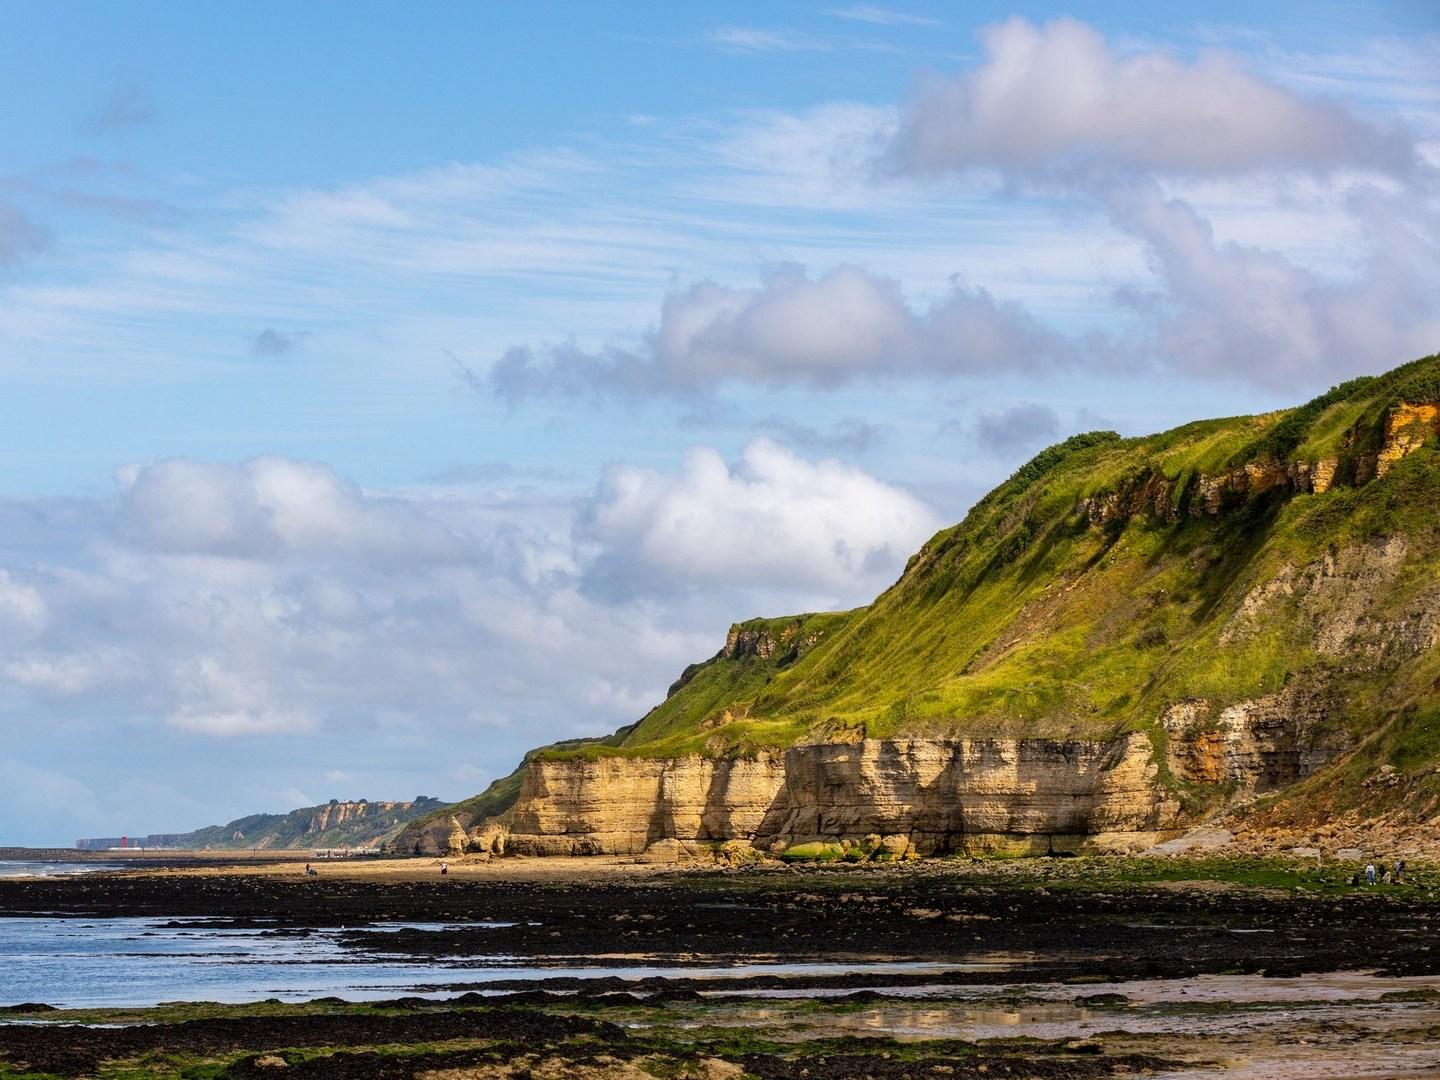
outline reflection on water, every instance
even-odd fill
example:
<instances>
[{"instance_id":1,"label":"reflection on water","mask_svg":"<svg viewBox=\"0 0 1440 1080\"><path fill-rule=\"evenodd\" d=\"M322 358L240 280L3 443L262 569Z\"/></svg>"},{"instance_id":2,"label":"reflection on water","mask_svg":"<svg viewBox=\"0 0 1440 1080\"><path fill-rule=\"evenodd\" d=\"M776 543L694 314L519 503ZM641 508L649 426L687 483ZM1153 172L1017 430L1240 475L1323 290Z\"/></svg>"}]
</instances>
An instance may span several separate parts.
<instances>
[{"instance_id":1,"label":"reflection on water","mask_svg":"<svg viewBox=\"0 0 1440 1080\"><path fill-rule=\"evenodd\" d=\"M368 953L341 945L340 936L356 927L299 931L216 926L208 919L78 919L19 917L0 919L0 1005L34 1001L67 1007L138 1006L181 1000L239 1002L271 997L293 1002L331 994L361 1000L429 992L474 979L483 969L489 977L528 981L570 976L591 978L738 977L763 974L801 975L934 973L966 966L917 963L730 963L701 968L692 963L620 963L573 957L544 962L501 955L462 958L452 961ZM368 930L489 928L510 924L476 921L463 924L398 923L369 925Z\"/></svg>"},{"instance_id":2,"label":"reflection on water","mask_svg":"<svg viewBox=\"0 0 1440 1080\"><path fill-rule=\"evenodd\" d=\"M38 1001L61 1006L137 1006L177 1000L244 1001L267 997L296 1001L330 993L365 999L392 995L420 979L450 976L453 970L443 965L412 965L391 958L383 960L343 949L336 939L339 930L321 930L301 934L253 929L226 929L207 926L204 919L76 919L25 917L0 919L0 1004ZM405 924L418 929L433 928L428 924Z\"/></svg>"},{"instance_id":3,"label":"reflection on water","mask_svg":"<svg viewBox=\"0 0 1440 1080\"><path fill-rule=\"evenodd\" d=\"M1188 1064L1162 1075L1166 1080L1201 1080L1221 1073L1232 1080L1329 1080L1440 1075L1433 1032L1440 1029L1440 1003L1419 991L1440 991L1440 978L1382 978L1366 972L1339 972L1290 979L1243 975L1066 984L957 985L940 974L960 970L1023 970L1024 958L998 956L970 965L881 962L712 961L695 955L683 963L645 957L645 966L623 965L640 957L570 957L541 962L496 954L450 961L369 953L346 945L344 935L360 927L317 929L252 928L206 919L0 918L0 1005L36 1000L63 1006L141 1006L167 1001L305 1000L331 994L358 1001L422 992L442 998L479 978L524 984L559 977L627 980L672 977L707 979L702 999L678 999L617 1014L630 1028L748 1028L775 1042L847 1035L921 1039L1084 1041L1108 1054L1142 1052ZM730 980L756 975L819 976L858 973L885 995L854 995L856 988L738 990ZM485 928L501 923L410 923L368 925L368 930ZM918 973L932 985L889 987L895 976ZM1412 993L1382 1001L1382 995L1402 990Z\"/></svg>"}]
</instances>

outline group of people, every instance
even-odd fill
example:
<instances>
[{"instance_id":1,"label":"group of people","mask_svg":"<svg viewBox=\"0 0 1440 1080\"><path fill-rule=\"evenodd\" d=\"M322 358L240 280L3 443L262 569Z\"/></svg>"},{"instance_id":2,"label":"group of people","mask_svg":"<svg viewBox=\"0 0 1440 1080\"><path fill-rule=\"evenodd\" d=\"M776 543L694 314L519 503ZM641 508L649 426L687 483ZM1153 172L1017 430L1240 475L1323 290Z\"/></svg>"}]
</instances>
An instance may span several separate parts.
<instances>
[{"instance_id":1,"label":"group of people","mask_svg":"<svg viewBox=\"0 0 1440 1080\"><path fill-rule=\"evenodd\" d=\"M1389 867L1382 861L1378 865L1372 861L1367 863L1363 871L1363 880L1365 884L1384 883L1387 879L1387 874L1394 884L1401 884L1405 881L1406 867L1406 860L1400 859L1394 863L1393 868ZM1352 884L1360 885L1362 877L1361 873L1357 873L1352 879Z\"/></svg>"}]
</instances>

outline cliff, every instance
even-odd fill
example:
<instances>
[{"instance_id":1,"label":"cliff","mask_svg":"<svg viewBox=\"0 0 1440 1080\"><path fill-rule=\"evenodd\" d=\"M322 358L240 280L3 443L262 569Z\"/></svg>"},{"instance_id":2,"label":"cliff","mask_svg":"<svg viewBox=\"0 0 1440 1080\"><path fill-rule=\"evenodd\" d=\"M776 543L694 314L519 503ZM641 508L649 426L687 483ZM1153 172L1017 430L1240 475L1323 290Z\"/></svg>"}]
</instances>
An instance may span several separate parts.
<instances>
[{"instance_id":1,"label":"cliff","mask_svg":"<svg viewBox=\"0 0 1440 1080\"><path fill-rule=\"evenodd\" d=\"M411 801L331 801L325 804L297 809L286 814L257 814L237 819L224 825L206 827L189 833L168 835L166 846L184 849L294 849L374 847L383 845L414 820L434 813L446 805L437 799L421 796Z\"/></svg>"},{"instance_id":2,"label":"cliff","mask_svg":"<svg viewBox=\"0 0 1440 1080\"><path fill-rule=\"evenodd\" d=\"M1050 851L1099 846L1137 847L1238 804L1278 822L1335 813L1403 812L1432 825L1440 805L1440 467L1440 358L1430 357L1375 378L1357 379L1291 411L1194 423L1150 437L1084 434L1044 451L913 556L898 582L864 609L737 623L714 658L686 669L665 700L635 725L603 740L535 751L507 781L514 796L485 818L451 822L444 843L535 853L627 852L726 843L854 857L956 850ZM1380 791L1368 780L1379 771L1391 778Z\"/></svg>"}]
</instances>

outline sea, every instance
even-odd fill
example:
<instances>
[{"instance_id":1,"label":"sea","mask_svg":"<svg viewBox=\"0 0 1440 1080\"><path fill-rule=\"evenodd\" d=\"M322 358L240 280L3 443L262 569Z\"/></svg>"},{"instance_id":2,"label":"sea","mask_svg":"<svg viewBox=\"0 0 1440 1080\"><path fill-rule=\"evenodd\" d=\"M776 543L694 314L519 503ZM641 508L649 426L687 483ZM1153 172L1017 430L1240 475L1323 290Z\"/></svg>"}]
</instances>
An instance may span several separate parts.
<instances>
[{"instance_id":1,"label":"sea","mask_svg":"<svg viewBox=\"0 0 1440 1080\"><path fill-rule=\"evenodd\" d=\"M218 926L209 918L0 916L0 1006L35 1002L61 1007L139 1007L174 1001L242 1002L260 1000L303 1001L330 994L352 1000L386 999L400 995L449 996L467 986L499 979L529 982L567 976L632 979L707 975L693 964L658 962L620 965L586 957L545 961L495 954L447 961L372 953L345 947L338 938L347 928L310 929L299 933L278 926L240 929ZM866 970L879 974L940 970L937 965L905 962L863 964L755 962L714 964L707 973L731 978L757 974L824 975ZM492 922L412 923L373 924L368 930L491 928L509 924ZM950 964L947 970L981 965Z\"/></svg>"},{"instance_id":2,"label":"sea","mask_svg":"<svg viewBox=\"0 0 1440 1080\"><path fill-rule=\"evenodd\" d=\"M72 862L64 861L0 859L0 878L65 876L79 874L124 869L120 863L94 861Z\"/></svg>"}]
</instances>

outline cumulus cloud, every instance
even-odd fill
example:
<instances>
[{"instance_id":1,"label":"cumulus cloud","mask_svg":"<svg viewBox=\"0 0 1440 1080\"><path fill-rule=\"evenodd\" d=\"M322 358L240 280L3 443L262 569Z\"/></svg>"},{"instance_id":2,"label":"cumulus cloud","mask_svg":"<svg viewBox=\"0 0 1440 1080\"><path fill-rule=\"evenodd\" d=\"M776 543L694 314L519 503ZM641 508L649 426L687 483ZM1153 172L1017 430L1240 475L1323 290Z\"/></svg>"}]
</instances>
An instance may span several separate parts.
<instances>
[{"instance_id":1,"label":"cumulus cloud","mask_svg":"<svg viewBox=\"0 0 1440 1080\"><path fill-rule=\"evenodd\" d=\"M691 450L678 472L665 473L628 465L610 468L580 519L580 535L600 550L590 577L602 587L629 593L659 579L680 587L702 587L718 583L786 587L855 595L857 584L882 585L892 579L915 548L941 525L933 513L920 499L836 460L808 461L763 437L751 441L733 466L709 447Z\"/></svg>"},{"instance_id":2,"label":"cumulus cloud","mask_svg":"<svg viewBox=\"0 0 1440 1080\"><path fill-rule=\"evenodd\" d=\"M497 769L538 741L610 730L653 706L683 665L714 651L728 622L748 616L862 603L893 576L912 549L938 525L917 499L839 461L810 460L759 439L730 467L712 450L696 450L671 473L616 464L589 496L515 499L483 483L386 493L359 490L322 464L270 457L230 465L170 459L121 471L114 496L57 505L0 498L0 522L26 522L0 545L0 720L19 733L61 717L117 716L128 738L159 727L177 738L224 739L262 747L279 738L358 747L399 740L423 757L483 726Z\"/></svg>"},{"instance_id":3,"label":"cumulus cloud","mask_svg":"<svg viewBox=\"0 0 1440 1080\"><path fill-rule=\"evenodd\" d=\"M956 285L923 311L910 307L895 282L846 264L812 279L801 266L789 265L777 269L756 289L742 289L706 281L669 295L663 302L658 323L637 350L584 351L573 343L539 350L524 346L509 349L490 371L490 388L512 405L534 396L580 397L601 394L696 394L731 381L775 386L836 387L858 379L1011 370L1045 370L1070 359L1072 344L1040 323L1018 302L998 300L985 289Z\"/></svg>"},{"instance_id":4,"label":"cumulus cloud","mask_svg":"<svg viewBox=\"0 0 1440 1080\"><path fill-rule=\"evenodd\" d=\"M279 685L258 676L255 664L235 664L230 657L206 654L192 657L177 665L172 678L171 690L176 700L169 716L171 723L179 729L215 736L254 735L304 732L316 727L319 720L314 710L305 703L289 700L293 685Z\"/></svg>"},{"instance_id":5,"label":"cumulus cloud","mask_svg":"<svg viewBox=\"0 0 1440 1080\"><path fill-rule=\"evenodd\" d=\"M250 558L305 554L368 559L459 559L464 555L458 538L441 523L404 504L363 495L324 465L268 456L233 465L173 459L123 471L119 511L122 527L154 551Z\"/></svg>"},{"instance_id":6,"label":"cumulus cloud","mask_svg":"<svg viewBox=\"0 0 1440 1080\"><path fill-rule=\"evenodd\" d=\"M1027 174L1081 167L1194 175L1225 175L1263 169L1330 170L1348 168L1406 173L1416 164L1413 142L1401 131L1384 129L1334 102L1301 95L1248 72L1230 55L1208 50L1189 62L1164 51L1120 52L1087 24L1064 18L1038 25L1018 15L982 30L983 63L957 76L925 81L906 111L892 151L898 168L927 173L980 169Z\"/></svg>"},{"instance_id":7,"label":"cumulus cloud","mask_svg":"<svg viewBox=\"0 0 1440 1080\"><path fill-rule=\"evenodd\" d=\"M1278 387L1305 385L1342 373L1379 370L1440 348L1440 300L1432 286L1440 279L1440 217L1409 202L1384 197L1357 198L1355 210L1374 246L1348 279L1328 280L1277 253L1242 244L1217 242L1210 224L1182 199L1166 198L1155 183L1141 182L1112 190L1107 202L1116 224L1142 241L1162 289L1122 288L1117 299L1142 315L1143 347L1170 368L1191 374L1229 376Z\"/></svg>"}]
</instances>

